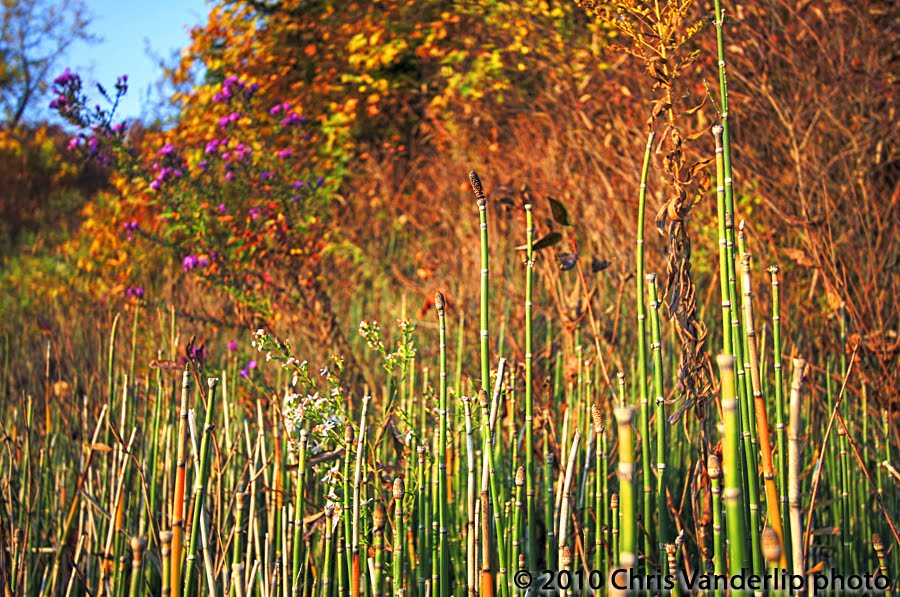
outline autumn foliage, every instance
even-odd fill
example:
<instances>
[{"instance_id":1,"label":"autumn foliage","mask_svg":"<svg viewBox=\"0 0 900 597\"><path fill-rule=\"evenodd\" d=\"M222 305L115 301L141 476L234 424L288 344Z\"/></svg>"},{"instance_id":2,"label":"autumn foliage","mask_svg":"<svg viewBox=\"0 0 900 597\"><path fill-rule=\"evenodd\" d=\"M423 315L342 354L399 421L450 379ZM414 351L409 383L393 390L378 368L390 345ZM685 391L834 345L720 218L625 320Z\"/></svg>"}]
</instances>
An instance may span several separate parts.
<instances>
[{"instance_id":1,"label":"autumn foliage","mask_svg":"<svg viewBox=\"0 0 900 597\"><path fill-rule=\"evenodd\" d=\"M711 126L718 118L708 90L717 80L715 43L706 2L686 3L670 34L685 59L670 76L668 94L660 94L660 64L637 54L619 15L642 10L643 3L611 3L611 10L594 12L569 3L528 0L516 3L397 0L373 2L309 2L217 1L172 75L180 114L173 128L152 131L81 111L82 136L73 155L110 162L112 189L98 194L78 214L79 227L56 255L85 305L103 300L108 313L137 299L155 307L167 304L218 328L247 328L262 321L295 328L299 343L343 351L352 330L351 311L386 308L398 313L402 298L418 309L434 287L445 287L463 311L475 315L475 284L450 285L476 271L475 254L463 245L475 236L464 174L475 164L488 184L497 281L521 276L514 248L523 238L519 202L526 184L535 201L540 233L555 230L545 198L552 195L567 206L574 219L555 252L612 264L587 280L585 287L560 269L552 251L540 265L547 300L572 334L583 319L585 295L595 302L609 348L630 341L613 308L631 272L639 163L649 123L661 133L650 180L652 209L671 206L673 184L694 177L659 236L648 240L648 257L659 271L688 237L694 278L705 281L715 274L714 206L703 166L713 154ZM749 247L760 267L776 261L783 267L799 343L838 342L835 316L844 302L873 387L886 397L898 382L898 207L896 105L890 92L897 73L889 58L890 3L830 1L800 4L772 1L740 4L727 15L733 120L739 214L747 220ZM86 93L64 80L57 91L70 100ZM671 145L671 130L678 130L682 143ZM509 304L497 293L496 310ZM673 222L686 237L672 237Z\"/></svg>"}]
</instances>

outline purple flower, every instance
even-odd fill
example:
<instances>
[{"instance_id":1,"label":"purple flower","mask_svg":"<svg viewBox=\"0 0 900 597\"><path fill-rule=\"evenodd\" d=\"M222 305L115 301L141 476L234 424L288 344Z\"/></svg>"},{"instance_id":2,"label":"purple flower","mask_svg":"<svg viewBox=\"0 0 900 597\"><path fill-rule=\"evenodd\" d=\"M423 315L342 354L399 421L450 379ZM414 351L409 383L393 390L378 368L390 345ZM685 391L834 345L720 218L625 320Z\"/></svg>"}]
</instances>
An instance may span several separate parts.
<instances>
[{"instance_id":1,"label":"purple flower","mask_svg":"<svg viewBox=\"0 0 900 597\"><path fill-rule=\"evenodd\" d=\"M174 152L175 148L173 144L169 142L164 145L158 150L158 154L163 156L171 154Z\"/></svg>"},{"instance_id":2,"label":"purple flower","mask_svg":"<svg viewBox=\"0 0 900 597\"><path fill-rule=\"evenodd\" d=\"M295 124L301 124L305 122L305 118L300 116L292 111L282 119L281 124L284 128Z\"/></svg>"},{"instance_id":3,"label":"purple flower","mask_svg":"<svg viewBox=\"0 0 900 597\"><path fill-rule=\"evenodd\" d=\"M260 214L259 209L255 207L251 207L248 211L250 217L253 221L257 220L260 216Z\"/></svg>"},{"instance_id":4,"label":"purple flower","mask_svg":"<svg viewBox=\"0 0 900 597\"><path fill-rule=\"evenodd\" d=\"M228 342L227 346L228 350L233 352L237 350L238 346L238 344L237 340L232 340Z\"/></svg>"},{"instance_id":5,"label":"purple flower","mask_svg":"<svg viewBox=\"0 0 900 597\"><path fill-rule=\"evenodd\" d=\"M208 161L206 160L202 160L197 164L198 168L204 171L208 168Z\"/></svg>"},{"instance_id":6,"label":"purple flower","mask_svg":"<svg viewBox=\"0 0 900 597\"><path fill-rule=\"evenodd\" d=\"M208 141L205 148L205 153L209 154L210 153L215 153L222 142L218 139L213 139Z\"/></svg>"},{"instance_id":7,"label":"purple flower","mask_svg":"<svg viewBox=\"0 0 900 597\"><path fill-rule=\"evenodd\" d=\"M286 148L287 149L283 149L277 153L277 157L280 159L285 159L293 155L294 151L292 149Z\"/></svg>"},{"instance_id":8,"label":"purple flower","mask_svg":"<svg viewBox=\"0 0 900 597\"><path fill-rule=\"evenodd\" d=\"M138 222L134 220L127 222L123 225L123 227L126 233L128 241L130 241L133 239L132 234L138 230L139 226Z\"/></svg>"},{"instance_id":9,"label":"purple flower","mask_svg":"<svg viewBox=\"0 0 900 597\"><path fill-rule=\"evenodd\" d=\"M232 181L233 179L233 173L229 171L225 175L225 179L228 181Z\"/></svg>"},{"instance_id":10,"label":"purple flower","mask_svg":"<svg viewBox=\"0 0 900 597\"><path fill-rule=\"evenodd\" d=\"M66 68L64 72L53 80L54 85L64 85L75 79L75 76L71 72L69 68Z\"/></svg>"},{"instance_id":11,"label":"purple flower","mask_svg":"<svg viewBox=\"0 0 900 597\"><path fill-rule=\"evenodd\" d=\"M160 181L159 179L155 179L149 184L149 188L156 190L158 190L160 186Z\"/></svg>"},{"instance_id":12,"label":"purple flower","mask_svg":"<svg viewBox=\"0 0 900 597\"><path fill-rule=\"evenodd\" d=\"M250 360L247 364L247 369L252 370L256 369L258 365L256 360Z\"/></svg>"},{"instance_id":13,"label":"purple flower","mask_svg":"<svg viewBox=\"0 0 900 597\"><path fill-rule=\"evenodd\" d=\"M197 259L197 263L198 267L205 267L209 265L209 259L205 256L201 256Z\"/></svg>"},{"instance_id":14,"label":"purple flower","mask_svg":"<svg viewBox=\"0 0 900 597\"><path fill-rule=\"evenodd\" d=\"M294 189L300 189L304 187L305 183L302 181L297 180L292 185Z\"/></svg>"},{"instance_id":15,"label":"purple flower","mask_svg":"<svg viewBox=\"0 0 900 597\"><path fill-rule=\"evenodd\" d=\"M263 180L268 180L272 178L272 172L267 170L263 171L260 175L260 179Z\"/></svg>"},{"instance_id":16,"label":"purple flower","mask_svg":"<svg viewBox=\"0 0 900 597\"><path fill-rule=\"evenodd\" d=\"M317 178L316 185L320 187L324 184L325 178L320 176L320 177Z\"/></svg>"},{"instance_id":17,"label":"purple flower","mask_svg":"<svg viewBox=\"0 0 900 597\"><path fill-rule=\"evenodd\" d=\"M244 368L242 368L239 373L242 378L249 378L249 373L248 369Z\"/></svg>"},{"instance_id":18,"label":"purple flower","mask_svg":"<svg viewBox=\"0 0 900 597\"><path fill-rule=\"evenodd\" d=\"M193 269L198 266L199 261L197 257L193 255L187 255L183 260L182 267L184 271L188 271Z\"/></svg>"},{"instance_id":19,"label":"purple flower","mask_svg":"<svg viewBox=\"0 0 900 597\"><path fill-rule=\"evenodd\" d=\"M71 151L75 150L78 147L80 143L80 139L77 137L72 137L69 141L67 145L67 150Z\"/></svg>"},{"instance_id":20,"label":"purple flower","mask_svg":"<svg viewBox=\"0 0 900 597\"><path fill-rule=\"evenodd\" d=\"M227 208L224 203L220 203L217 207L217 211L222 214L228 213L227 212Z\"/></svg>"},{"instance_id":21,"label":"purple flower","mask_svg":"<svg viewBox=\"0 0 900 597\"><path fill-rule=\"evenodd\" d=\"M144 294L144 288L137 286L133 286L126 289L125 295L129 298L139 298L137 299L143 298Z\"/></svg>"}]
</instances>

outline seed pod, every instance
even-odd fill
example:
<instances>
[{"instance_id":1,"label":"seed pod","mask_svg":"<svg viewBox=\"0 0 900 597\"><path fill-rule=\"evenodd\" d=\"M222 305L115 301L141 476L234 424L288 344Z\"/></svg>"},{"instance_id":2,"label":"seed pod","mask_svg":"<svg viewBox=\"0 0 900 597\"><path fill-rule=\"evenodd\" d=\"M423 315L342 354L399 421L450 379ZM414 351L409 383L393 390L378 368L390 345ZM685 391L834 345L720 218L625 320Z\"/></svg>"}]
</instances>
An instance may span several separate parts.
<instances>
[{"instance_id":1,"label":"seed pod","mask_svg":"<svg viewBox=\"0 0 900 597\"><path fill-rule=\"evenodd\" d=\"M435 307L439 312L444 310L445 304L445 297L440 291L436 291L434 297L434 301Z\"/></svg>"},{"instance_id":2,"label":"seed pod","mask_svg":"<svg viewBox=\"0 0 900 597\"><path fill-rule=\"evenodd\" d=\"M525 470L524 466L520 465L516 471L515 480L515 485L518 487L522 487L525 482Z\"/></svg>"},{"instance_id":3,"label":"seed pod","mask_svg":"<svg viewBox=\"0 0 900 597\"><path fill-rule=\"evenodd\" d=\"M395 499L399 499L403 497L404 493L404 483L402 477L396 477L393 482L393 496Z\"/></svg>"}]
</instances>

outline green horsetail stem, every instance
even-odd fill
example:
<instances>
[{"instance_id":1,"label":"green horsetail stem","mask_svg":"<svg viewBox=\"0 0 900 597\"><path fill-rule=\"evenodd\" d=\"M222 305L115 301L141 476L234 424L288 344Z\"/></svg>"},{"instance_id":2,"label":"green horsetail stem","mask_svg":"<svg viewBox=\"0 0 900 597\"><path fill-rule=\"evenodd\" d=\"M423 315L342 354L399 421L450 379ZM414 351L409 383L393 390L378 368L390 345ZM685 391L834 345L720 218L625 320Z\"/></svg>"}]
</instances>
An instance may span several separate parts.
<instances>
[{"instance_id":1,"label":"green horsetail stem","mask_svg":"<svg viewBox=\"0 0 900 597\"><path fill-rule=\"evenodd\" d=\"M298 460L295 494L294 517L294 530L292 546L292 563L291 574L288 585L292 588L292 595L297 596L301 594L301 584L300 569L302 560L303 546L303 527L305 496L304 480L306 475L306 458L309 433L308 429L300 429L299 436L297 460Z\"/></svg>"},{"instance_id":2,"label":"green horsetail stem","mask_svg":"<svg viewBox=\"0 0 900 597\"><path fill-rule=\"evenodd\" d=\"M872 542L879 565L878 571L878 575L889 579L888 572L886 563L884 545L880 535L876 533L872 535ZM890 597L891 593L889 587L885 592L885 596Z\"/></svg>"},{"instance_id":3,"label":"green horsetail stem","mask_svg":"<svg viewBox=\"0 0 900 597\"><path fill-rule=\"evenodd\" d=\"M428 512L426 504L425 454L427 449L424 444L418 444L417 449L417 510L416 515L417 527L416 550L418 556L416 560L417 580L417 591L418 597L425 597L425 586L427 565L428 546L426 542L427 533L425 524L428 519Z\"/></svg>"},{"instance_id":4,"label":"green horsetail stem","mask_svg":"<svg viewBox=\"0 0 900 597\"><path fill-rule=\"evenodd\" d=\"M375 505L373 515L373 534L375 554L374 566L373 593L375 597L381 597L383 594L383 580L384 540L384 529L386 517L384 507L379 501Z\"/></svg>"},{"instance_id":5,"label":"green horsetail stem","mask_svg":"<svg viewBox=\"0 0 900 597\"><path fill-rule=\"evenodd\" d=\"M713 535L713 570L716 575L725 575L725 552L723 544L722 521L722 510L721 489L722 473L718 457L714 454L710 454L707 461L707 472L710 479L711 489ZM717 595L722 593L716 591Z\"/></svg>"},{"instance_id":6,"label":"green horsetail stem","mask_svg":"<svg viewBox=\"0 0 900 597\"><path fill-rule=\"evenodd\" d=\"M612 522L612 528L611 532L612 540L611 550L612 558L612 567L617 567L620 565L619 550L619 528L620 522L619 501L619 497L618 493L613 493L610 497L610 506Z\"/></svg>"},{"instance_id":7,"label":"green horsetail stem","mask_svg":"<svg viewBox=\"0 0 900 597\"><path fill-rule=\"evenodd\" d=\"M537 567L535 525L536 518L535 505L534 461L533 457L534 449L533 401L532 328L533 268L534 270L533 241L534 227L531 203L526 202L524 206L526 217L526 257L525 261L526 275L525 308L525 407L525 440L524 444L526 479L526 513L525 517L526 527L525 546L528 571L535 571Z\"/></svg>"},{"instance_id":8,"label":"green horsetail stem","mask_svg":"<svg viewBox=\"0 0 900 597\"><path fill-rule=\"evenodd\" d=\"M232 550L232 567L240 566L244 547L245 523L243 519L244 511L245 493L239 490L235 496L235 517L234 536ZM232 576L232 594L236 595L242 584L242 578Z\"/></svg>"},{"instance_id":9,"label":"green horsetail stem","mask_svg":"<svg viewBox=\"0 0 900 597\"><path fill-rule=\"evenodd\" d=\"M332 575L331 571L332 563L332 543L334 540L334 524L335 520L334 511L334 502L328 502L325 506L325 534L323 548L325 552L325 561L322 567L322 597L330 597L331 593L331 579ZM340 560L337 565L340 566Z\"/></svg>"},{"instance_id":10,"label":"green horsetail stem","mask_svg":"<svg viewBox=\"0 0 900 597\"><path fill-rule=\"evenodd\" d=\"M356 443L356 457L353 481L352 541L351 592L351 597L360 597L361 587L360 555L359 551L360 543L360 532L359 525L360 519L361 497L360 487L365 446L366 432L366 417L370 395L363 396L359 430Z\"/></svg>"},{"instance_id":11,"label":"green horsetail stem","mask_svg":"<svg viewBox=\"0 0 900 597\"><path fill-rule=\"evenodd\" d=\"M716 188L718 225L719 263L720 291L722 315L722 332L723 354L733 354L731 326L731 304L728 286L728 259L726 223L725 192L722 136L724 128L720 125L714 125L712 129L715 141Z\"/></svg>"},{"instance_id":12,"label":"green horsetail stem","mask_svg":"<svg viewBox=\"0 0 900 597\"><path fill-rule=\"evenodd\" d=\"M731 355L718 355L717 360L720 371L721 395L724 429L723 453L724 489L723 495L726 509L726 524L729 546L729 571L732 576L741 575L745 561L744 546L746 538L744 531L744 518L740 503L741 485L742 485L738 463L740 459L739 420L737 398L734 391L734 376L735 358Z\"/></svg>"},{"instance_id":13,"label":"green horsetail stem","mask_svg":"<svg viewBox=\"0 0 900 597\"><path fill-rule=\"evenodd\" d=\"M144 554L147 543L146 539L142 537L131 537L131 544L133 558L132 562L130 588L129 593L130 597L138 597L146 593L141 588L143 577L143 568Z\"/></svg>"},{"instance_id":14,"label":"green horsetail stem","mask_svg":"<svg viewBox=\"0 0 900 597\"><path fill-rule=\"evenodd\" d=\"M676 559L677 548L674 544L668 543L664 545L666 568L663 574L674 576L675 580L671 593L673 597L679 597L680 593L680 584Z\"/></svg>"},{"instance_id":15,"label":"green horsetail stem","mask_svg":"<svg viewBox=\"0 0 900 597\"><path fill-rule=\"evenodd\" d=\"M635 568L637 560L636 549L636 540L634 474L634 432L633 428L634 410L632 406L615 408L615 416L617 421L619 444L618 450L619 456L618 469L620 514L621 518L618 557L618 565L629 570Z\"/></svg>"},{"instance_id":16,"label":"green horsetail stem","mask_svg":"<svg viewBox=\"0 0 900 597\"><path fill-rule=\"evenodd\" d=\"M490 387L489 344L489 275L488 244L488 230L486 208L486 201L481 180L476 172L472 169L469 173L469 182L475 194L479 211L480 225L481 266L480 289L480 327L481 387L487 391Z\"/></svg>"},{"instance_id":17,"label":"green horsetail stem","mask_svg":"<svg viewBox=\"0 0 900 597\"><path fill-rule=\"evenodd\" d=\"M390 490L394 497L394 534L391 555L391 576L393 580L394 593L396 594L403 589L403 562L404 558L403 545L406 535L403 530L403 497L406 493L406 489L403 484L403 477L395 477L393 486Z\"/></svg>"},{"instance_id":18,"label":"green horsetail stem","mask_svg":"<svg viewBox=\"0 0 900 597\"><path fill-rule=\"evenodd\" d=\"M643 523L646 531L643 535L645 559L649 554L652 541L650 534L652 509L651 504L650 486L651 472L649 419L647 378L646 329L646 314L644 298L644 229L647 183L652 146L655 134L651 131L648 135L643 160L638 202L638 217L636 247L636 284L637 344L638 373L637 380L639 392L640 420L643 496Z\"/></svg>"},{"instance_id":19,"label":"green horsetail stem","mask_svg":"<svg viewBox=\"0 0 900 597\"><path fill-rule=\"evenodd\" d=\"M475 594L476 572L475 537L475 504L476 500L475 459L473 434L470 403L471 399L463 395L462 400L464 409L466 437L467 473L467 513L466 536L466 575L468 592L471 596Z\"/></svg>"},{"instance_id":20,"label":"green horsetail stem","mask_svg":"<svg viewBox=\"0 0 900 597\"><path fill-rule=\"evenodd\" d=\"M522 511L523 507L523 494L526 477L525 467L521 465L517 469L514 479L515 487L515 495L514 510L512 522L512 557L518 558L524 555L521 551L520 539L521 535L521 523L523 515Z\"/></svg>"},{"instance_id":21,"label":"green horsetail stem","mask_svg":"<svg viewBox=\"0 0 900 597\"><path fill-rule=\"evenodd\" d=\"M755 417L757 437L762 457L762 464L766 496L767 516L772 529L777 535L779 541L782 541L783 530L780 510L778 506L779 496L775 481L775 475L765 400L762 392L752 304L753 295L751 282L750 255L745 253L741 256L742 274L743 306L748 349L747 355L750 366L750 375L755 407L754 411ZM786 555L780 550L780 555L784 557L781 566L787 566Z\"/></svg>"},{"instance_id":22,"label":"green horsetail stem","mask_svg":"<svg viewBox=\"0 0 900 597\"><path fill-rule=\"evenodd\" d=\"M783 527L789 519L787 481L787 441L785 420L784 387L781 336L780 311L780 297L779 267L773 264L768 270L771 276L772 296L772 302L774 381L776 413L776 430L778 450L778 465L781 512L781 516ZM786 560L786 569L791 573L792 560L786 557L792 553L791 533L783 531L783 555Z\"/></svg>"},{"instance_id":23,"label":"green horsetail stem","mask_svg":"<svg viewBox=\"0 0 900 597\"><path fill-rule=\"evenodd\" d=\"M446 338L445 299L443 294L439 291L434 294L434 303L439 317L439 414L440 418L438 463L439 461L438 482L439 538L438 548L440 576L439 580L440 586L439 597L450 597L449 573L450 567L450 558L448 540L448 516L451 505L447 503L449 494L446 486L448 449L447 438L448 427L447 380L447 353Z\"/></svg>"},{"instance_id":24,"label":"green horsetail stem","mask_svg":"<svg viewBox=\"0 0 900 597\"><path fill-rule=\"evenodd\" d=\"M163 531L160 533L161 555L161 593L162 597L169 597L171 593L170 581L171 583L170 570L171 545L172 533L169 531Z\"/></svg>"},{"instance_id":25,"label":"green horsetail stem","mask_svg":"<svg viewBox=\"0 0 900 597\"><path fill-rule=\"evenodd\" d=\"M659 563L665 562L666 552L666 540L669 536L666 497L666 453L670 448L667 438L667 418L665 412L665 401L663 393L663 365L661 351L661 346L659 312L660 304L656 281L656 274L647 274L650 313L651 349L653 357L653 391L656 411L657 471L657 498L656 503L658 522L657 536L659 549ZM650 525L648 520L644 525Z\"/></svg>"},{"instance_id":26,"label":"green horsetail stem","mask_svg":"<svg viewBox=\"0 0 900 597\"><path fill-rule=\"evenodd\" d=\"M594 493L595 497L594 510L595 520L593 570L602 570L605 563L605 540L607 508L606 503L607 496L605 487L606 473L605 446L605 429L602 410L595 402L591 407L591 419L595 436L595 482Z\"/></svg>"},{"instance_id":27,"label":"green horsetail stem","mask_svg":"<svg viewBox=\"0 0 900 597\"><path fill-rule=\"evenodd\" d=\"M793 549L792 554L792 569L794 575L805 575L802 531L802 519L800 498L801 494L800 473L801 468L800 457L800 421L801 399L800 392L806 364L806 360L794 358L793 363L793 370L790 395L788 441L788 494L790 513L791 543Z\"/></svg>"},{"instance_id":28,"label":"green horsetail stem","mask_svg":"<svg viewBox=\"0 0 900 597\"><path fill-rule=\"evenodd\" d=\"M206 493L206 486L209 478L210 464L210 455L213 425L212 421L216 412L216 390L218 383L218 378L207 378L208 396L207 406L204 416L203 434L199 452L199 469L195 477L193 496L193 514L191 520L191 534L189 548L192 556L196 556L200 541L200 534L204 512L204 504ZM199 571L196 559L189 557L185 587L184 597L193 597Z\"/></svg>"}]
</instances>

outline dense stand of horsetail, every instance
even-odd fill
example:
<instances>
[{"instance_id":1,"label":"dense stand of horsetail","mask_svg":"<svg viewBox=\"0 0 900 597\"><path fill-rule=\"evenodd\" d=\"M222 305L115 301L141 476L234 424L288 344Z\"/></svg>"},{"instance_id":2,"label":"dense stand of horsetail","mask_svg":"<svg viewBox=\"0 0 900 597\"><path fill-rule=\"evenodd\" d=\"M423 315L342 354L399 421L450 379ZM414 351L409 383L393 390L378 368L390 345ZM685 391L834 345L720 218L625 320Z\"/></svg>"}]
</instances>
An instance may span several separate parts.
<instances>
[{"instance_id":1,"label":"dense stand of horsetail","mask_svg":"<svg viewBox=\"0 0 900 597\"><path fill-rule=\"evenodd\" d=\"M640 587L679 594L867 589L890 595L900 574L898 473L893 457L897 436L886 405L869 404L866 386L854 375L858 352L847 342L843 354L784 354L792 329L781 318L779 265L754 262L735 206L721 8L717 0L715 21L719 44L719 117L706 139L714 159L719 285L709 293L719 323L706 344L715 386L686 409L676 369L679 346L670 330L663 282L666 272L645 272L644 212L656 130L648 133L639 188L626 191L638 199L632 305L621 305L620 318L636 335L635 350L619 355L624 371L607 372L610 347L602 344L593 312L574 335L555 322L536 263L546 257L546 245L534 236L542 205L525 192L519 207L524 325L519 330L491 311L489 196L475 171L468 174L475 201L460 202L459 218L478 218L481 271L460 283L481 285L477 348L468 349L466 324L442 292L435 292L427 326L402 321L393 346L377 323L362 322L359 334L379 358L374 387L349 383L340 358L302 361L287 342L259 329L252 347L278 364L279 392L237 401L236 386L255 387L232 363L188 361L183 369L157 367L141 379L134 376L134 357L122 359L119 318L109 332L104 364L108 381L100 396L85 396L79 412L54 411L38 397L24 396L2 415L0 581L8 595L206 595L398 596L511 595L542 587L563 594L612 593ZM772 302L761 310L754 288L766 283ZM459 372L471 353L467 369L478 373L466 380ZM502 339L516 334L520 352ZM748 584L751 576L769 580L759 587ZM143 328L136 309L132 334ZM836 334L847 335L843 316Z\"/></svg>"}]
</instances>

